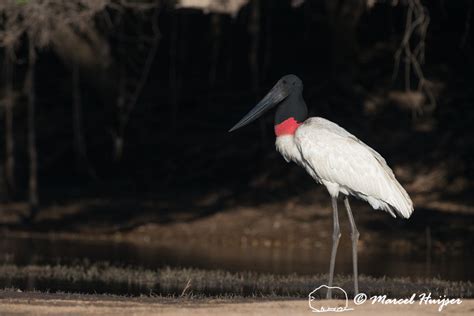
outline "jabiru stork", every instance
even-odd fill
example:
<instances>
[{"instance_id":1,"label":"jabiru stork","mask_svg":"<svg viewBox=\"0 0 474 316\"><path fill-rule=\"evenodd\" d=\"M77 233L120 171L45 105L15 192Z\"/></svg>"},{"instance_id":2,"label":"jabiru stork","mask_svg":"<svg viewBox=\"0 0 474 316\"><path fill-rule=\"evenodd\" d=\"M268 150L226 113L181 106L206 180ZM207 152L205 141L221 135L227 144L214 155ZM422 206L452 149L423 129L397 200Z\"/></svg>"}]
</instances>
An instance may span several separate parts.
<instances>
[{"instance_id":1,"label":"jabiru stork","mask_svg":"<svg viewBox=\"0 0 474 316\"><path fill-rule=\"evenodd\" d=\"M352 196L366 201L375 209L384 210L394 217L409 218L413 211L413 204L408 194L397 180L384 158L380 154L353 135L335 123L320 117L308 117L307 107L302 95L303 87L302 81L296 75L287 75L282 77L261 101L233 127L228 132L234 131L250 123L260 117L268 110L276 106L274 129L276 136L276 148L287 162L293 162L305 169L316 182L325 185L332 199L333 219L333 229L328 286L332 287L335 262L340 235L337 199L342 195L349 219L351 230L354 288L355 295L359 293L358 282L357 247L359 235L351 209L348 197ZM331 290L328 289L327 298L331 298Z\"/></svg>"}]
</instances>

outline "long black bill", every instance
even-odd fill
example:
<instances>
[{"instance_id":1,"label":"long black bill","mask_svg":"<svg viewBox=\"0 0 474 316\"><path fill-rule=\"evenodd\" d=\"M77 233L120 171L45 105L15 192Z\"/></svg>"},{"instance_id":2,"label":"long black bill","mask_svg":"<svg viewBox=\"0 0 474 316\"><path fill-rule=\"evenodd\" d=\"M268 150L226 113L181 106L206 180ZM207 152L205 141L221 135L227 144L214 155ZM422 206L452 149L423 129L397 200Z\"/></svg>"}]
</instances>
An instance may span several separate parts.
<instances>
[{"instance_id":1,"label":"long black bill","mask_svg":"<svg viewBox=\"0 0 474 316\"><path fill-rule=\"evenodd\" d=\"M255 120L261 116L267 111L285 99L289 94L282 88L280 83L277 83L259 103L248 113L235 125L228 131L231 132L248 124Z\"/></svg>"}]
</instances>

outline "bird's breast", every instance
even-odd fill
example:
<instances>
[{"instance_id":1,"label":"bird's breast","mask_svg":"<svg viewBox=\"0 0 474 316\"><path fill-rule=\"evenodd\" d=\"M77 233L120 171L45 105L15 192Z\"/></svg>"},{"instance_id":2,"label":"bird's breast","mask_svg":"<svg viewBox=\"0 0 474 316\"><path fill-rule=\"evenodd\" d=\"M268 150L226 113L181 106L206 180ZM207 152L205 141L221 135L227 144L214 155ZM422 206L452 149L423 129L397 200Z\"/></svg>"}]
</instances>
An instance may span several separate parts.
<instances>
[{"instance_id":1,"label":"bird's breast","mask_svg":"<svg viewBox=\"0 0 474 316\"><path fill-rule=\"evenodd\" d=\"M293 161L294 162L300 164L301 160L301 155L294 141L294 136L290 134L284 134L286 135L277 136L275 144L276 146L277 151L284 157L287 162Z\"/></svg>"}]
</instances>

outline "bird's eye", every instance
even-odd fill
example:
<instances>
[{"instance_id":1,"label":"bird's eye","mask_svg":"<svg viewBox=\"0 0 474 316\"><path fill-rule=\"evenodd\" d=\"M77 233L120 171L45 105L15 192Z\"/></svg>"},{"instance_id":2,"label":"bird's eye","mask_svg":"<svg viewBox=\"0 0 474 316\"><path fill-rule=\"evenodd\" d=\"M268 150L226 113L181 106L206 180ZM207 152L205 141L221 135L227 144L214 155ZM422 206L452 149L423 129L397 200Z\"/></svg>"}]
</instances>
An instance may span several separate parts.
<instances>
[{"instance_id":1,"label":"bird's eye","mask_svg":"<svg viewBox=\"0 0 474 316\"><path fill-rule=\"evenodd\" d=\"M292 85L294 86L296 83L297 82L293 82Z\"/></svg>"},{"instance_id":2,"label":"bird's eye","mask_svg":"<svg viewBox=\"0 0 474 316\"><path fill-rule=\"evenodd\" d=\"M287 84L287 81L285 80L281 81L285 84Z\"/></svg>"}]
</instances>

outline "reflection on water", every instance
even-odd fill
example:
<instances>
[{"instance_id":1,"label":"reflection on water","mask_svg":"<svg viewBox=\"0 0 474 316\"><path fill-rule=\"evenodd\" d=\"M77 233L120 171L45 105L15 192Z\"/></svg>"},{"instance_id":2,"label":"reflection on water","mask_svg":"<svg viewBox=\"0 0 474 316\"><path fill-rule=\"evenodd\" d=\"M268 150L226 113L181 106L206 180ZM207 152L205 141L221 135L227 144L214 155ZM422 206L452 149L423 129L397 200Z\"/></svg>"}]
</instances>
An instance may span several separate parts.
<instances>
[{"instance_id":1,"label":"reflection on water","mask_svg":"<svg viewBox=\"0 0 474 316\"><path fill-rule=\"evenodd\" d=\"M133 266L150 269L154 269L166 266L175 267L189 267L205 269L219 269L233 271L251 271L281 274L293 273L302 274L327 273L329 251L325 249L314 250L277 248L225 248L212 248L181 245L177 247L153 246L145 246L122 242L112 242L42 239L20 238L8 238L0 241L0 260L1 264L30 265L60 264L64 265L101 262L108 262L112 265ZM443 279L469 281L474 279L474 274L471 268L474 263L473 257L434 257L427 259L426 254L415 256L405 256L379 251L368 254L360 252L359 259L360 273L377 277L381 276L398 277L437 277ZM352 274L351 252L347 245L342 244L338 253L336 269L337 273ZM49 283L45 281L42 287L54 289L73 290L70 284ZM22 285L27 288L34 288L34 284L27 285L33 281L23 280ZM0 281L0 287L16 285ZM100 292L100 285L94 285L94 290Z\"/></svg>"}]
</instances>

